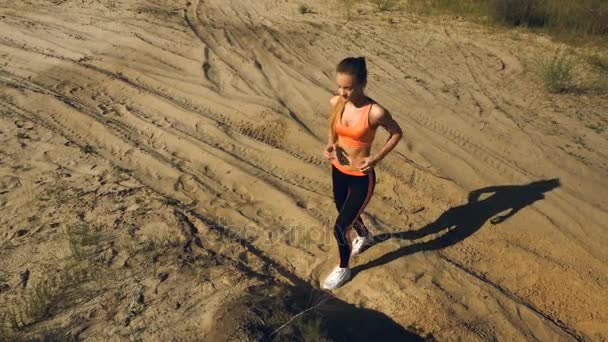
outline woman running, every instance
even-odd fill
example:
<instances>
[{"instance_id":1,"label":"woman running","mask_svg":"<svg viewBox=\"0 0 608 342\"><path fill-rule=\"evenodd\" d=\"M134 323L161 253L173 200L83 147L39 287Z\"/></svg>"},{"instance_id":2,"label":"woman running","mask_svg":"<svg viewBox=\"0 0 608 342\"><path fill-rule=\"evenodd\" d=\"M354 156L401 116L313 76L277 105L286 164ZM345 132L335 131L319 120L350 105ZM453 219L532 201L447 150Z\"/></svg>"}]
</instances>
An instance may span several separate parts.
<instances>
[{"instance_id":1,"label":"woman running","mask_svg":"<svg viewBox=\"0 0 608 342\"><path fill-rule=\"evenodd\" d=\"M338 243L339 255L339 263L327 277L321 286L325 289L334 289L343 285L350 277L349 261L350 257L359 253L372 242L371 234L363 222L360 216L372 196L376 182L375 165L387 155L397 144L402 136L402 130L386 109L364 94L367 78L366 62L364 57L349 57L342 60L336 67L336 79L338 87L338 94L330 99L329 140L324 152L325 157L332 162L332 177L334 201L339 213L334 226L334 234ZM371 155L371 146L378 126L382 126L390 133L390 137L377 154ZM351 226L356 231L357 237L351 242L349 236Z\"/></svg>"}]
</instances>

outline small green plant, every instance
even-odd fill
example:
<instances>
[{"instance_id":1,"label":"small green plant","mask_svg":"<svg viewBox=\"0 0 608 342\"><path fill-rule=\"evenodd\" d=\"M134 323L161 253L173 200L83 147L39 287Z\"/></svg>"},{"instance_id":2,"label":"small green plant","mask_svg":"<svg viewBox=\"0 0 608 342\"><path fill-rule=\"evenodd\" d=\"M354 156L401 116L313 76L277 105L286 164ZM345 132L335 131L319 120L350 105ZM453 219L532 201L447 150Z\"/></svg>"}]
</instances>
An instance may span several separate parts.
<instances>
[{"instance_id":1,"label":"small green plant","mask_svg":"<svg viewBox=\"0 0 608 342\"><path fill-rule=\"evenodd\" d=\"M89 154L90 153L95 153L96 151L95 147L89 144L85 144L81 149L82 152L85 153Z\"/></svg>"},{"instance_id":2,"label":"small green plant","mask_svg":"<svg viewBox=\"0 0 608 342\"><path fill-rule=\"evenodd\" d=\"M318 317L310 317L299 320L295 324L296 328L300 331L303 341L308 342L314 342L329 341L326 336L326 332L322 325L322 320Z\"/></svg>"},{"instance_id":3,"label":"small green plant","mask_svg":"<svg viewBox=\"0 0 608 342\"><path fill-rule=\"evenodd\" d=\"M312 8L309 6L305 4L301 4L300 6L299 4L298 10L300 14L314 13Z\"/></svg>"},{"instance_id":4,"label":"small green plant","mask_svg":"<svg viewBox=\"0 0 608 342\"><path fill-rule=\"evenodd\" d=\"M316 299L315 302L300 311L275 329L270 335L271 338L275 335L280 334L281 330L287 328L291 328L296 330L304 341L329 341L325 337L325 333L322 324L322 322L317 315L311 317L315 312L325 306L329 297L324 295ZM296 308L291 306L290 310L294 310Z\"/></svg>"},{"instance_id":5,"label":"small green plant","mask_svg":"<svg viewBox=\"0 0 608 342\"><path fill-rule=\"evenodd\" d=\"M372 4L376 6L376 8L380 11L389 11L393 10L397 8L400 2L400 0L369 0Z\"/></svg>"},{"instance_id":6,"label":"small green plant","mask_svg":"<svg viewBox=\"0 0 608 342\"><path fill-rule=\"evenodd\" d=\"M570 53L570 52L557 50L550 59L542 61L540 65L544 87L551 93L563 93L573 91L579 88L578 73L580 62L577 57Z\"/></svg>"},{"instance_id":7,"label":"small green plant","mask_svg":"<svg viewBox=\"0 0 608 342\"><path fill-rule=\"evenodd\" d=\"M25 134L27 133L19 132L16 136L20 139L30 139L29 135Z\"/></svg>"}]
</instances>

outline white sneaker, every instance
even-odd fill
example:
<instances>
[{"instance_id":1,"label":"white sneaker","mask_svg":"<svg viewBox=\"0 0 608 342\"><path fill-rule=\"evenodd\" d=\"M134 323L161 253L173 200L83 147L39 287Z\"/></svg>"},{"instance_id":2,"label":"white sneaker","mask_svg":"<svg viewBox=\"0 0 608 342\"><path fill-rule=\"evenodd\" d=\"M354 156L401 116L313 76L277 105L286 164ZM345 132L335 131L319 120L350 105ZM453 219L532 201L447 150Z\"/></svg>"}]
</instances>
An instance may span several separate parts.
<instances>
[{"instance_id":1,"label":"white sneaker","mask_svg":"<svg viewBox=\"0 0 608 342\"><path fill-rule=\"evenodd\" d=\"M351 256L354 256L360 253L367 247L371 244L372 240L373 239L369 236L357 236L357 237L353 239L351 251Z\"/></svg>"},{"instance_id":2,"label":"white sneaker","mask_svg":"<svg viewBox=\"0 0 608 342\"><path fill-rule=\"evenodd\" d=\"M349 279L350 279L351 273L350 269L348 267L344 268L337 266L327 277L323 283L322 288L330 290L335 289L341 286Z\"/></svg>"}]
</instances>

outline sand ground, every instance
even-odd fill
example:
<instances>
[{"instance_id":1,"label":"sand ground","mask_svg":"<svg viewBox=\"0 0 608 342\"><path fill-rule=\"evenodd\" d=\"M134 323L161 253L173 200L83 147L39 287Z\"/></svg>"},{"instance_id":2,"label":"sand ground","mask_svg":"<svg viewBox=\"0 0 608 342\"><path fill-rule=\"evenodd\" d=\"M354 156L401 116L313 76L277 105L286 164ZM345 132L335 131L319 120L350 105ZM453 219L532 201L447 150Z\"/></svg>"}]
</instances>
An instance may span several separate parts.
<instances>
[{"instance_id":1,"label":"sand ground","mask_svg":"<svg viewBox=\"0 0 608 342\"><path fill-rule=\"evenodd\" d=\"M314 13L301 15L296 1L154 0L0 0L0 302L5 307L3 316L23 337L67 331L86 340L204 340L214 330L217 309L252 285L271 281L314 289L336 262L337 252L331 229L336 213L331 194L330 164L323 159L329 98L335 90L334 67L339 60L350 55L367 56L369 71L368 94L389 109L404 131L403 141L377 168L378 184L363 218L380 241L353 261L354 279L333 293L342 303L379 313L408 330L441 340L559 341L608 339L608 116L608 97L590 94L549 95L534 74L535 62L560 46L545 36L518 31L487 28L452 18L422 18L402 12L380 13L365 5L348 21L334 2L309 1ZM378 149L389 135L380 130L373 148Z\"/></svg>"}]
</instances>

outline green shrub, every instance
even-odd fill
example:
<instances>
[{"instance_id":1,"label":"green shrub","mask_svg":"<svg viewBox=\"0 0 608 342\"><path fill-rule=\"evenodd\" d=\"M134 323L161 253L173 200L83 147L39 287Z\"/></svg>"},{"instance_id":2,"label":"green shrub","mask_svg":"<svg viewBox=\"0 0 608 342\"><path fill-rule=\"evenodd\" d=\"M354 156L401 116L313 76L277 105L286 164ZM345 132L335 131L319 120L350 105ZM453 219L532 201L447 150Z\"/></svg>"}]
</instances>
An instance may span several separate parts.
<instances>
[{"instance_id":1,"label":"green shrub","mask_svg":"<svg viewBox=\"0 0 608 342\"><path fill-rule=\"evenodd\" d=\"M321 317L309 317L297 321L293 324L299 331L304 342L314 342L329 341L326 335L325 327L323 327Z\"/></svg>"},{"instance_id":2,"label":"green shrub","mask_svg":"<svg viewBox=\"0 0 608 342\"><path fill-rule=\"evenodd\" d=\"M89 144L85 144L81 149L82 152L85 153L95 153L96 151L95 147Z\"/></svg>"},{"instance_id":3,"label":"green shrub","mask_svg":"<svg viewBox=\"0 0 608 342\"><path fill-rule=\"evenodd\" d=\"M579 83L577 79L577 72L579 68L580 62L577 57L569 52L557 50L551 58L541 62L541 72L545 88L552 93L562 93L572 91L578 88Z\"/></svg>"},{"instance_id":4,"label":"green shrub","mask_svg":"<svg viewBox=\"0 0 608 342\"><path fill-rule=\"evenodd\" d=\"M603 35L608 34L608 1L604 0L473 0L462 1L446 0L408 0L408 9L421 13L448 12L464 16L488 17L494 21L513 26L540 27L546 28L552 31L589 34L594 35Z\"/></svg>"},{"instance_id":5,"label":"green shrub","mask_svg":"<svg viewBox=\"0 0 608 342\"><path fill-rule=\"evenodd\" d=\"M371 3L376 6L379 11L389 11L397 8L400 2L400 0L370 0Z\"/></svg>"},{"instance_id":6,"label":"green shrub","mask_svg":"<svg viewBox=\"0 0 608 342\"><path fill-rule=\"evenodd\" d=\"M493 0L494 17L496 20L505 22L512 25L522 25L526 26L547 27L558 30L565 30L593 34L604 34L608 33L608 2L601 0L579 0L575 1L565 0Z\"/></svg>"},{"instance_id":7,"label":"green shrub","mask_svg":"<svg viewBox=\"0 0 608 342\"><path fill-rule=\"evenodd\" d=\"M494 19L515 26L521 25L535 27L540 27L544 26L548 18L545 8L542 4L542 0L493 0L492 6Z\"/></svg>"}]
</instances>

